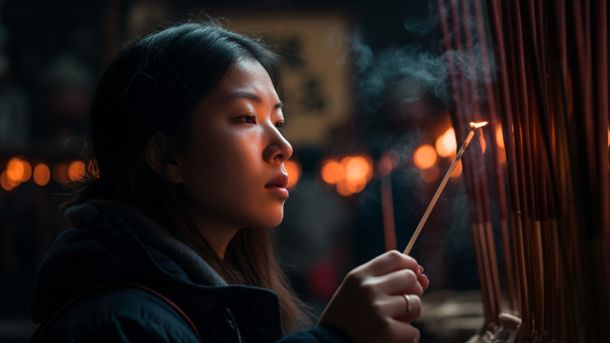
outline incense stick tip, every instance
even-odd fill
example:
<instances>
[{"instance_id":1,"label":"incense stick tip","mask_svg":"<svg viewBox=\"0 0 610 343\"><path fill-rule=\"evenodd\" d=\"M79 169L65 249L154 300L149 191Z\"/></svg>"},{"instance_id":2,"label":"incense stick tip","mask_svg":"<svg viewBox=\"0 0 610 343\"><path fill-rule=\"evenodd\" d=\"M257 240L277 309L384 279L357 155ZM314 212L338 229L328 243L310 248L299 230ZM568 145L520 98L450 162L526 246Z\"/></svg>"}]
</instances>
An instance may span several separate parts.
<instances>
[{"instance_id":1,"label":"incense stick tip","mask_svg":"<svg viewBox=\"0 0 610 343\"><path fill-rule=\"evenodd\" d=\"M488 125L489 122L487 121L484 121L480 122L470 122L470 126L471 130L475 130L483 127L487 125Z\"/></svg>"}]
</instances>

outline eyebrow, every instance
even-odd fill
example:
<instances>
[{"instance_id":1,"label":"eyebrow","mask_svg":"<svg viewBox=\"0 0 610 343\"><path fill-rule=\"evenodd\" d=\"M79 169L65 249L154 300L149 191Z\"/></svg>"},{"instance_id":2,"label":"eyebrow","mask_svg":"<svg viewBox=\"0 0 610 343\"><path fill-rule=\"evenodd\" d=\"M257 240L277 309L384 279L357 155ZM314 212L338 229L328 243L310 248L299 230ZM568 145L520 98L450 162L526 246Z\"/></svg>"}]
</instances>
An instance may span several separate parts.
<instances>
[{"instance_id":1,"label":"eyebrow","mask_svg":"<svg viewBox=\"0 0 610 343\"><path fill-rule=\"evenodd\" d=\"M262 103L263 102L262 98L255 94L247 91L237 91L230 93L228 97L231 99L236 98L245 98L253 101L258 103ZM274 109L279 109L283 108L284 105L282 101L277 101L279 102L274 105Z\"/></svg>"}]
</instances>

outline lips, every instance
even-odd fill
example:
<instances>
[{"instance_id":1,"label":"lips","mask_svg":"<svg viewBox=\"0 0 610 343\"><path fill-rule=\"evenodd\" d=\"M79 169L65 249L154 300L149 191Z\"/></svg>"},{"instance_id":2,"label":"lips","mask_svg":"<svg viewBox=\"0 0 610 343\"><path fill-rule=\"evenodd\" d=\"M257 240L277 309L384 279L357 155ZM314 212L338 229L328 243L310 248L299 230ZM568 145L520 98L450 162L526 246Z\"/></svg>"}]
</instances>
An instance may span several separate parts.
<instances>
[{"instance_id":1,"label":"lips","mask_svg":"<svg viewBox=\"0 0 610 343\"><path fill-rule=\"evenodd\" d=\"M288 175L282 173L274 178L265 185L265 188L286 188L288 183Z\"/></svg>"}]
</instances>

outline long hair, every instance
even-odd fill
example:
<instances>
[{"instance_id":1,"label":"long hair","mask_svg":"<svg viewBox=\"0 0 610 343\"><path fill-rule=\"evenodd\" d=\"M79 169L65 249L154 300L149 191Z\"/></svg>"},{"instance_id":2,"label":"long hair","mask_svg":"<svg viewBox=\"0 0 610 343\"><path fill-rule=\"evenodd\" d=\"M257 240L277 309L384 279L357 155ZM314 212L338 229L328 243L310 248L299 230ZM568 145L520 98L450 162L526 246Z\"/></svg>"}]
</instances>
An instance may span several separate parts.
<instances>
[{"instance_id":1,"label":"long hair","mask_svg":"<svg viewBox=\"0 0 610 343\"><path fill-rule=\"evenodd\" d=\"M275 87L279 88L276 56L259 41L228 31L215 24L184 23L147 35L124 48L109 65L96 88L92 103L90 122L90 142L92 147L85 180L76 187L65 206L84 201L89 198L108 198L123 201L140 210L194 249L199 254L230 283L253 285L273 289L279 297L283 325L286 331L291 331L308 322L303 305L293 293L276 259L270 230L241 229L228 246L224 258L220 258L187 213L189 200L184 190L155 173L146 161L145 152L147 142L154 133L160 132L167 136L176 147L184 149L188 143L188 128L195 105L215 88L232 65L240 59L253 59L259 62L269 74Z\"/></svg>"}]
</instances>

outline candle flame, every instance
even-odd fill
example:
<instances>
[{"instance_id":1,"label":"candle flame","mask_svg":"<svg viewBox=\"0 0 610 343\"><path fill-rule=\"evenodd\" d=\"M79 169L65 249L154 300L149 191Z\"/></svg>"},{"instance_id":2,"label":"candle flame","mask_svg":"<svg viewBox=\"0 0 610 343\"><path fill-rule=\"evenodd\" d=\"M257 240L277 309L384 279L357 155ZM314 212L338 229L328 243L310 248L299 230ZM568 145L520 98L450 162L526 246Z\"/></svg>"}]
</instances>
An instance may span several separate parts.
<instances>
[{"instance_id":1,"label":"candle flame","mask_svg":"<svg viewBox=\"0 0 610 343\"><path fill-rule=\"evenodd\" d=\"M489 123L488 121L484 121L482 122L470 122L470 127L473 131L474 130L481 128L485 126Z\"/></svg>"}]
</instances>

